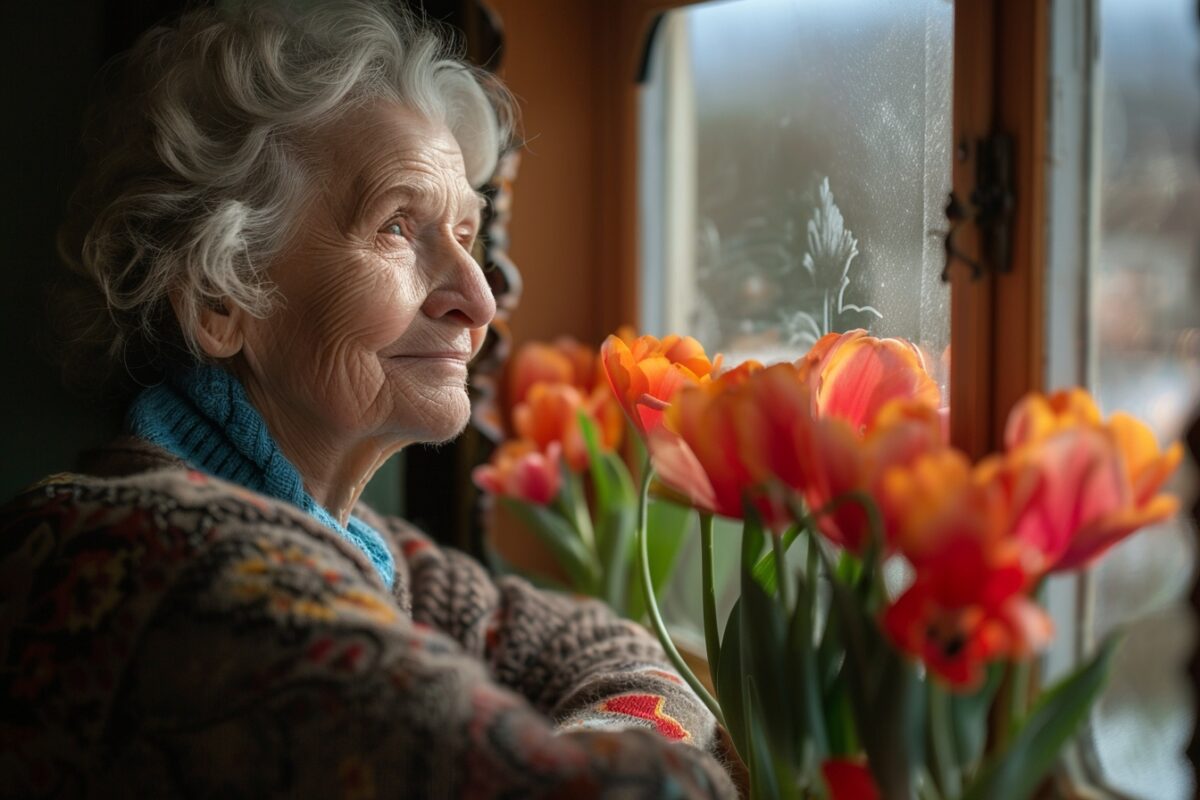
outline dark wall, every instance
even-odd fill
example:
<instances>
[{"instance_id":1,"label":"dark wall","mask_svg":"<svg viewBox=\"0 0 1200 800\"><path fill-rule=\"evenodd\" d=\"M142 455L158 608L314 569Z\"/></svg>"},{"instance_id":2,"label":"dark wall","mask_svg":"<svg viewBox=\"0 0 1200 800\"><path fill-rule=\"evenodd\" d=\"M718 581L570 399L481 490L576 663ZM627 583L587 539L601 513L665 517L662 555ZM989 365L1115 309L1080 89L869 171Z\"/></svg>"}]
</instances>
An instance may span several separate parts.
<instances>
[{"instance_id":1,"label":"dark wall","mask_svg":"<svg viewBox=\"0 0 1200 800\"><path fill-rule=\"evenodd\" d=\"M4 161L0 211L3 234L0 238L0 342L0 496L7 498L21 486L48 473L69 468L78 449L105 440L112 429L111 417L81 403L59 387L57 370L45 355L45 321L49 304L55 302L46 285L56 276L55 231L63 216L66 199L81 167L79 132L90 79L100 65L105 44L101 3L82 0L60 0L52 3L17 2L0 4L0 72L3 76L3 123L0 127L0 157Z\"/></svg>"}]
</instances>

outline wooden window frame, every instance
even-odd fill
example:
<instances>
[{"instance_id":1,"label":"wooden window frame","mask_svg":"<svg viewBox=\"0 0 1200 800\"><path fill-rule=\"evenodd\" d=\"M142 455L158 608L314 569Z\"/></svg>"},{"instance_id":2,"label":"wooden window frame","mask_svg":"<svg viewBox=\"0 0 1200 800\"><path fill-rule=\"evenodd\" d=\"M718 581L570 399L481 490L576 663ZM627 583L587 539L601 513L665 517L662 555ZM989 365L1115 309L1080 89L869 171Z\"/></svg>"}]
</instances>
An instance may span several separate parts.
<instances>
[{"instance_id":1,"label":"wooden window frame","mask_svg":"<svg viewBox=\"0 0 1200 800\"><path fill-rule=\"evenodd\" d=\"M1023 394L1044 387L1045 217L1049 0L956 0L954 25L953 128L954 156L952 184L956 197L969 198L975 186L979 140L1003 131L1013 140L1013 205L1010 231L1011 269L1005 272L987 271L977 279L960 263L951 270L951 424L954 443L976 458L1001 444L1006 413ZM604 331L638 318L639 300L637 133L637 83L650 34L661 13L696 4L698 0L619 0L601 20L598 74L606 77L599 89L602 130L613 133L601 155L601 215L610 234L601 239L600 264L615 265L598 303ZM963 224L955 239L957 249L968 258L983 261L979 232L970 224Z\"/></svg>"}]
</instances>

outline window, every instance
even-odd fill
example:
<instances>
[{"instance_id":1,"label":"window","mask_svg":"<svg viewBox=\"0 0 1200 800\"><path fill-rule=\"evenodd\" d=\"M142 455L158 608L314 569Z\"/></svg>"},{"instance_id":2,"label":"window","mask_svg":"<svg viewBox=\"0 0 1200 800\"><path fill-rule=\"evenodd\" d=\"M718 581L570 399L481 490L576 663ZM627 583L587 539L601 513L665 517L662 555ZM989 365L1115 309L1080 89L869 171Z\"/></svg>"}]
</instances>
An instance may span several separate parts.
<instances>
[{"instance_id":1,"label":"window","mask_svg":"<svg viewBox=\"0 0 1200 800\"><path fill-rule=\"evenodd\" d=\"M945 200L950 190L953 5L945 0L910 0L882 5L864 0L741 0L693 5L665 13L655 34L640 104L641 263L665 267L642 270L641 328L652 333L687 332L732 363L751 357L765 362L795 359L825 333L862 327L879 336L903 336L921 344L932 370L945 382L949 339L949 288L942 280ZM663 608L679 639L702 647L698 540L690 537ZM716 551L723 618L736 593L737 526L717 521Z\"/></svg>"},{"instance_id":2,"label":"window","mask_svg":"<svg viewBox=\"0 0 1200 800\"><path fill-rule=\"evenodd\" d=\"M824 332L858 327L919 341L947 388L952 295L940 281L951 175L964 197L952 146L998 127L1014 137L1018 221L1012 226L1013 273L954 290L960 319L985 309L991 320L955 328L959 397L990 397L993 407L971 405L972 446L994 446L1008 405L1028 389L1088 384L1107 413L1123 408L1150 422L1162 439L1178 438L1200 403L1200 176L1194 150L1200 135L1200 41L1194 0L1103 0L1047 4L1003 2L954 5L946 0L910 0L885 4L846 0L733 0L685 5L660 17L638 103L639 262L640 327L650 332L687 331L729 359L790 360ZM1126 643L1074 763L1078 778L1142 797L1191 798L1194 780L1183 754L1194 720L1184 670L1195 636L1184 599L1195 554L1190 524L1182 518L1121 545L1100 568L1081 579L1053 581L1046 597L1060 631L1043 671L1052 680L1113 627L1128 626ZM699 626L695 554L687 554L665 608L681 627ZM1176 494L1195 482L1186 465L1177 477Z\"/></svg>"}]
</instances>

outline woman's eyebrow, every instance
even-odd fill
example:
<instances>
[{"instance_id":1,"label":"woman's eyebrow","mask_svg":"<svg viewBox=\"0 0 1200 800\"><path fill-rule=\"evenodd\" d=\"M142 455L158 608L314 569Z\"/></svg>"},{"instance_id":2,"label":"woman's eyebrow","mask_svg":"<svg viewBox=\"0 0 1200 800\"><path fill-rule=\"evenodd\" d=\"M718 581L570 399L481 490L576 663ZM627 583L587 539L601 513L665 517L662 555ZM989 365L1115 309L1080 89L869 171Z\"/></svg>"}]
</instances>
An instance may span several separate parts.
<instances>
[{"instance_id":1,"label":"woman's eyebrow","mask_svg":"<svg viewBox=\"0 0 1200 800\"><path fill-rule=\"evenodd\" d=\"M393 184L368 203L368 207L375 208L382 204L393 205L412 204L424 207L432 207L440 204L446 195L441 190L425 185L419 181L401 181ZM463 218L472 217L478 222L482 221L483 212L489 202L485 194L468 188L458 192L459 198L458 207Z\"/></svg>"}]
</instances>

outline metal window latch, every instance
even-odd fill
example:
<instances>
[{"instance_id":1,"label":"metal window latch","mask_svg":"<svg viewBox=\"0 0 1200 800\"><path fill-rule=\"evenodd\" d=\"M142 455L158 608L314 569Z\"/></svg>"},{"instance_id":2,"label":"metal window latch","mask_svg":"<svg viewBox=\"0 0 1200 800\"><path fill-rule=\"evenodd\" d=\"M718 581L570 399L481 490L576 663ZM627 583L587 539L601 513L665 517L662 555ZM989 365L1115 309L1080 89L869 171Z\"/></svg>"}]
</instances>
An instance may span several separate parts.
<instances>
[{"instance_id":1,"label":"metal window latch","mask_svg":"<svg viewBox=\"0 0 1200 800\"><path fill-rule=\"evenodd\" d=\"M944 239L945 263L941 276L942 282L948 282L950 271L955 259L971 267L972 280L977 280L989 269L994 275L1011 271L1011 226L1014 203L1012 184L1012 140L1008 135L997 133L976 141L976 184L966 204L951 191L945 212L951 226ZM981 240L981 259L977 260L966 255L956 246L955 237L963 222L972 222L977 226ZM964 144L960 146L959 159L965 158L967 154Z\"/></svg>"}]
</instances>

